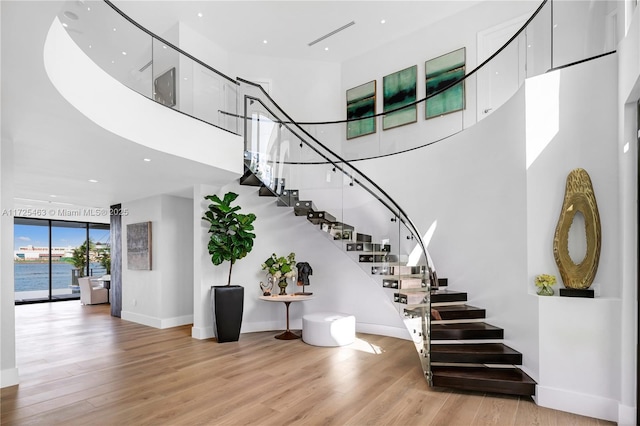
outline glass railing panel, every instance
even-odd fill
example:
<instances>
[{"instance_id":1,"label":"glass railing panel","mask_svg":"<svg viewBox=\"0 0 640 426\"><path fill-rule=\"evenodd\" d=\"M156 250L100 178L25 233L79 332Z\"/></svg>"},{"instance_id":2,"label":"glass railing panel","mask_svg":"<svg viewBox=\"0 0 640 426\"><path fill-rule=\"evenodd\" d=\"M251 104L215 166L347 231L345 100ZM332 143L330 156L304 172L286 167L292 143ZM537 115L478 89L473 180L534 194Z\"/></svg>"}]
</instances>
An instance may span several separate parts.
<instances>
[{"instance_id":1,"label":"glass railing panel","mask_svg":"<svg viewBox=\"0 0 640 426\"><path fill-rule=\"evenodd\" d=\"M237 85L208 67L194 60L163 42L154 39L153 50L153 99L162 104L171 107L200 120L234 132L238 132L237 103Z\"/></svg>"},{"instance_id":2,"label":"glass railing panel","mask_svg":"<svg viewBox=\"0 0 640 426\"><path fill-rule=\"evenodd\" d=\"M152 89L149 66L152 60L152 37L140 30L114 11L104 2L90 2L68 1L64 5L58 16L69 35L88 57L112 77L128 87L146 96L151 98Z\"/></svg>"},{"instance_id":3,"label":"glass railing panel","mask_svg":"<svg viewBox=\"0 0 640 426\"><path fill-rule=\"evenodd\" d=\"M235 133L239 133L238 102L237 83L214 69L196 60L191 56L159 38L154 37L131 22L103 1L89 2L67 1L58 16L70 36L89 58L112 77L133 90L157 102L210 124Z\"/></svg>"},{"instance_id":4,"label":"glass railing panel","mask_svg":"<svg viewBox=\"0 0 640 426\"><path fill-rule=\"evenodd\" d=\"M422 367L428 380L431 381L429 352L430 340L430 314L431 310L430 299L431 282L428 274L427 259L421 246L405 224L401 224L399 231L401 252L407 258L400 270L399 288L394 296L400 303L396 304L400 314L419 355Z\"/></svg>"},{"instance_id":5,"label":"glass railing panel","mask_svg":"<svg viewBox=\"0 0 640 426\"><path fill-rule=\"evenodd\" d=\"M463 116L469 113L468 105L475 105L465 100L463 110L458 110L427 118L424 101L415 105L415 120L403 125L395 125L389 124L392 120L385 120L385 115L380 115L370 118L347 122L311 123L301 125L309 134L348 161L389 155L413 149L443 139L463 130ZM453 87L441 93L441 97L455 97L450 94L460 92L460 86L464 86L468 98L473 99L473 91L468 90L466 82L457 87ZM358 136L355 128L368 128ZM361 124L364 121L374 122L375 126ZM433 99L432 103L443 103Z\"/></svg>"},{"instance_id":6,"label":"glass railing panel","mask_svg":"<svg viewBox=\"0 0 640 426\"><path fill-rule=\"evenodd\" d=\"M152 52L153 58L151 65L152 75L153 100L165 106L174 108L179 111L190 112L190 96L182 90L181 84L183 80L188 80L192 73L190 63L184 64L181 60L181 56L179 52L164 43L154 39Z\"/></svg>"},{"instance_id":7,"label":"glass railing panel","mask_svg":"<svg viewBox=\"0 0 640 426\"><path fill-rule=\"evenodd\" d=\"M478 96L477 100L478 122L496 110L514 95L524 81L525 75L525 57L526 51L525 47L526 39L525 35L523 33L515 39L496 56L476 73L477 91Z\"/></svg>"},{"instance_id":8,"label":"glass railing panel","mask_svg":"<svg viewBox=\"0 0 640 426\"><path fill-rule=\"evenodd\" d=\"M528 78L543 74L552 68L551 59L551 30L552 26L551 11L552 9L551 2L547 2L542 8L525 29L526 49L526 77Z\"/></svg>"},{"instance_id":9,"label":"glass railing panel","mask_svg":"<svg viewBox=\"0 0 640 426\"><path fill-rule=\"evenodd\" d=\"M590 58L615 50L617 37L616 32L616 15L617 1L597 1L577 0L575 1L554 1L552 14L553 24L552 32L553 42L553 67L559 67Z\"/></svg>"}]
</instances>

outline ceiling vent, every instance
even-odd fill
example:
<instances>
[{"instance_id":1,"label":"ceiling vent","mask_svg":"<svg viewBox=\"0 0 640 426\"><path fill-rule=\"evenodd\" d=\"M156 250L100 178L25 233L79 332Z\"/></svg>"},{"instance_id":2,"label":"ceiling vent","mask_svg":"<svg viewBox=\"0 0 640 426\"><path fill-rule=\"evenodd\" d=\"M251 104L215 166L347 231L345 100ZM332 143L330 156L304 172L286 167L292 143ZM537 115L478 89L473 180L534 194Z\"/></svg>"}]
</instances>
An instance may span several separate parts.
<instances>
[{"instance_id":1,"label":"ceiling vent","mask_svg":"<svg viewBox=\"0 0 640 426\"><path fill-rule=\"evenodd\" d=\"M342 31L349 27L353 25L355 25L355 21L351 21L351 22L326 34L313 41L307 44L310 46L310 47L328 38L329 37L334 35L341 31Z\"/></svg>"}]
</instances>

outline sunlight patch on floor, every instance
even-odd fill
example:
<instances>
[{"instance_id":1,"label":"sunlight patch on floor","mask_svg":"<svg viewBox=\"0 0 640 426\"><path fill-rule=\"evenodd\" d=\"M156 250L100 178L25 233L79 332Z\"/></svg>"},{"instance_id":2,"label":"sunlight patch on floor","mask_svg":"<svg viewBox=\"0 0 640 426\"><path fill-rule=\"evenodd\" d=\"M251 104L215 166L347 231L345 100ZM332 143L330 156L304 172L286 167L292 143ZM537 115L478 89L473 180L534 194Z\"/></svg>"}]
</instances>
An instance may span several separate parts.
<instances>
[{"instance_id":1,"label":"sunlight patch on floor","mask_svg":"<svg viewBox=\"0 0 640 426\"><path fill-rule=\"evenodd\" d=\"M348 346L350 349L354 349L360 351L372 354L381 354L385 351L380 346L376 345L365 340L360 338L356 338L356 340L352 344Z\"/></svg>"}]
</instances>

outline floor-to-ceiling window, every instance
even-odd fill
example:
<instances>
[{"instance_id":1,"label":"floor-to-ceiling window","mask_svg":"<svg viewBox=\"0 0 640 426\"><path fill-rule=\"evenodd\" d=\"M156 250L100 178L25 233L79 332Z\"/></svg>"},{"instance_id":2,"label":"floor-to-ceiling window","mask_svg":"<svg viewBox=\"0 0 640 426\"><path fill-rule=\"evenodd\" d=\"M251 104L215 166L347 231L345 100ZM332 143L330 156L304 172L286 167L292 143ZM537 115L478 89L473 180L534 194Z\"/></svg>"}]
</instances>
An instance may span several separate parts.
<instances>
[{"instance_id":1,"label":"floor-to-ceiling window","mask_svg":"<svg viewBox=\"0 0 640 426\"><path fill-rule=\"evenodd\" d=\"M74 299L78 299L80 295L77 278L84 276L101 276L107 274L110 266L110 233L108 224L26 218L16 218L14 222L14 283L16 303L30 303Z\"/></svg>"},{"instance_id":2,"label":"floor-to-ceiling window","mask_svg":"<svg viewBox=\"0 0 640 426\"><path fill-rule=\"evenodd\" d=\"M50 264L49 260L50 232L49 221L37 219L21 218L15 218L14 223L14 284L16 300L27 300L45 297L49 297L49 289L51 278Z\"/></svg>"}]
</instances>

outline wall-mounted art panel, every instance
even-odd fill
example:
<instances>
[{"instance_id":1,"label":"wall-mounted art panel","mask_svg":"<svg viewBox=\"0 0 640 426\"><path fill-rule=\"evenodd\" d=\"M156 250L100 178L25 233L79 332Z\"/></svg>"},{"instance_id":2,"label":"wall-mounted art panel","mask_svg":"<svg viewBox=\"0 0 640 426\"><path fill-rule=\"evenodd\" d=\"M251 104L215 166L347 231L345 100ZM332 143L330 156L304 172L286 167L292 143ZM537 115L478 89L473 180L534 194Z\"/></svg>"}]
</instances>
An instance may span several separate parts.
<instances>
[{"instance_id":1,"label":"wall-mounted art panel","mask_svg":"<svg viewBox=\"0 0 640 426\"><path fill-rule=\"evenodd\" d=\"M133 270L151 270L152 262L152 244L151 222L144 222L127 225L127 259L128 269Z\"/></svg>"},{"instance_id":2,"label":"wall-mounted art panel","mask_svg":"<svg viewBox=\"0 0 640 426\"><path fill-rule=\"evenodd\" d=\"M416 97L417 65L413 66L386 76L383 79L383 101L384 105L383 110L386 113L383 118L383 128L384 130L410 123L417 121L417 108L415 104L411 105L416 101ZM405 108L401 108L406 105L409 105Z\"/></svg>"},{"instance_id":3,"label":"wall-mounted art panel","mask_svg":"<svg viewBox=\"0 0 640 426\"><path fill-rule=\"evenodd\" d=\"M176 105L176 69L174 67L154 79L154 100L157 102L166 106L172 107Z\"/></svg>"},{"instance_id":4,"label":"wall-mounted art panel","mask_svg":"<svg viewBox=\"0 0 640 426\"><path fill-rule=\"evenodd\" d=\"M465 73L466 51L465 47L454 51L425 62L426 89L427 101L426 99L425 118L428 119L456 111L465 109L465 86L463 81L442 92L429 99L429 96L443 89L458 80L464 77Z\"/></svg>"},{"instance_id":5,"label":"wall-mounted art panel","mask_svg":"<svg viewBox=\"0 0 640 426\"><path fill-rule=\"evenodd\" d=\"M347 120L356 120L347 122L347 140L376 132L376 118L374 117L376 110L376 80L346 90L347 110Z\"/></svg>"}]
</instances>

